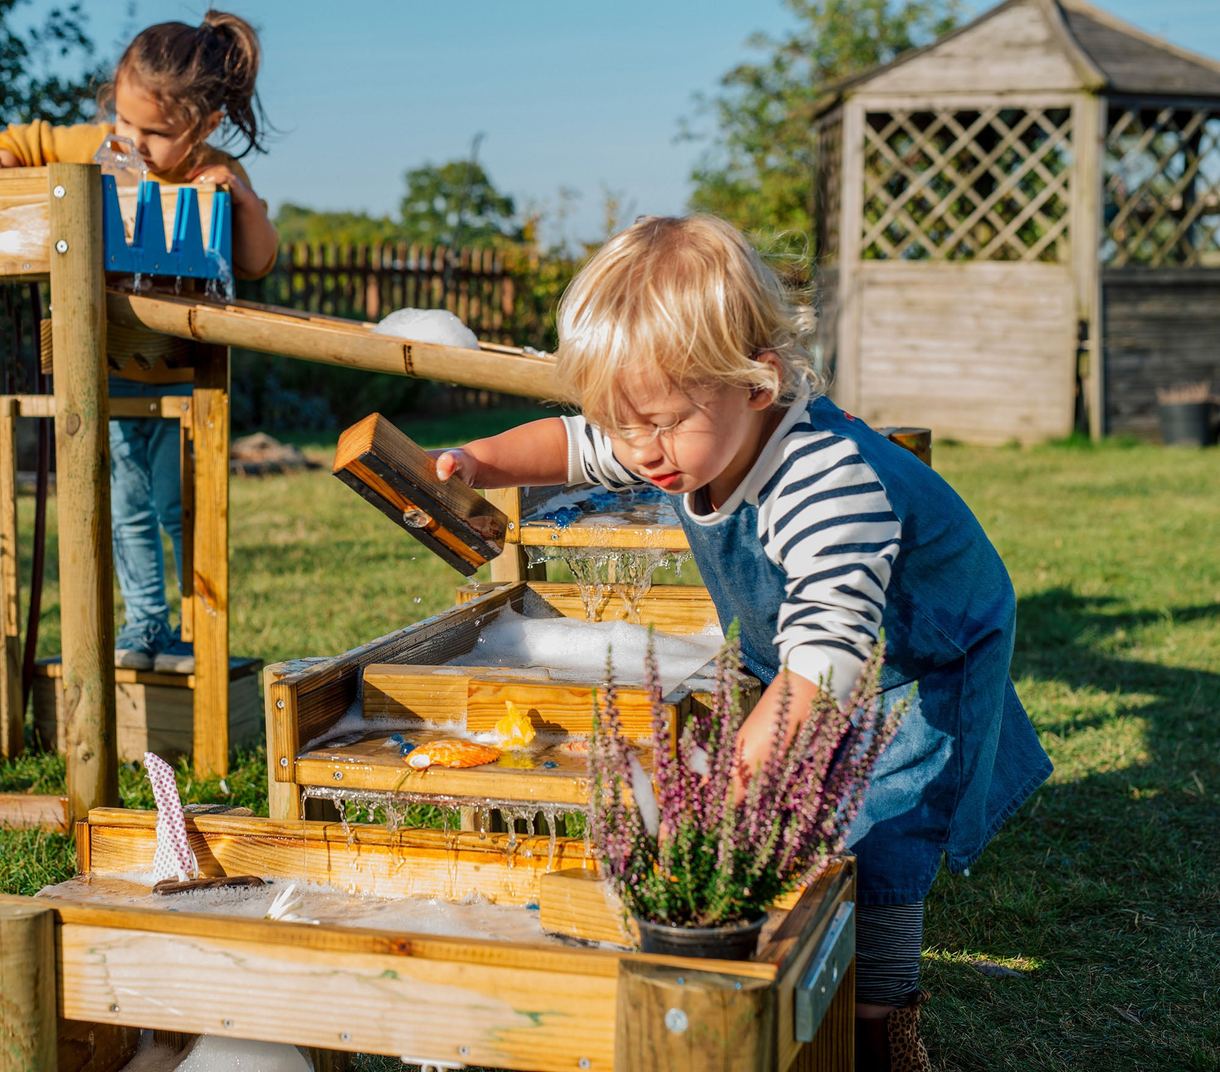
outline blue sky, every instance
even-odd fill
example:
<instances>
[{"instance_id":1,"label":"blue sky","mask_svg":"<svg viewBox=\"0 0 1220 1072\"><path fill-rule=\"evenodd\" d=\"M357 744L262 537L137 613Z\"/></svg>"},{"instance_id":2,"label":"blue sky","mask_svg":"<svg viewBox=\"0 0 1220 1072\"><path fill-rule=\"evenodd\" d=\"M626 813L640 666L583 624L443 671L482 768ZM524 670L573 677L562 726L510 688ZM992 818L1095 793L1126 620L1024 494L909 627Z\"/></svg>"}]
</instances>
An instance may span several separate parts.
<instances>
[{"instance_id":1,"label":"blue sky","mask_svg":"<svg viewBox=\"0 0 1220 1072\"><path fill-rule=\"evenodd\" d=\"M635 213L681 212L689 191L688 177L700 146L674 140L681 117L693 115L693 94L714 91L720 74L752 55L745 42L755 30L779 35L791 22L781 0L617 0L613 3L561 0L220 0L219 6L244 15L260 29L266 55L260 87L269 118L283 132L268 156L247 161L255 187L274 207L286 200L321 208L395 212L407 168L466 156L475 133L485 133L479 157L500 189L554 214L562 187L580 192L567 226L569 236L600 236L604 188L620 194ZM1194 51L1220 58L1220 0L1100 0L1111 13ZM112 45L128 26L128 0L85 0L91 34L103 45ZM197 22L207 0L136 0L134 28L169 19ZM38 16L62 0L32 0L22 17Z\"/></svg>"}]
</instances>

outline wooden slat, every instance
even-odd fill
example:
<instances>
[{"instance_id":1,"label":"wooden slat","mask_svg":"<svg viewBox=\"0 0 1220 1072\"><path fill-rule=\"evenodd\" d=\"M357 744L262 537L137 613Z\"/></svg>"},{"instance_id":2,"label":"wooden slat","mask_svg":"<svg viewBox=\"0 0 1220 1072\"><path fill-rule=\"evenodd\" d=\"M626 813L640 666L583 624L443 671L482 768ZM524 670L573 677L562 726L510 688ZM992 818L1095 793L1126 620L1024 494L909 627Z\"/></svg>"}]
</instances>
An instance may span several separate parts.
<instances>
[{"instance_id":1,"label":"wooden slat","mask_svg":"<svg viewBox=\"0 0 1220 1072\"><path fill-rule=\"evenodd\" d=\"M228 633L229 605L229 351L222 346L200 346L196 356L196 376L193 400L196 490L192 582L192 627L195 658L194 729L193 766L197 775L226 775L229 761L229 638Z\"/></svg>"},{"instance_id":2,"label":"wooden slat","mask_svg":"<svg viewBox=\"0 0 1220 1072\"><path fill-rule=\"evenodd\" d=\"M685 532L680 526L606 526L574 524L563 528L544 522L527 522L520 526L520 543L525 546L633 548L644 547L670 551L689 551L689 544Z\"/></svg>"},{"instance_id":3,"label":"wooden slat","mask_svg":"<svg viewBox=\"0 0 1220 1072\"><path fill-rule=\"evenodd\" d=\"M412 830L353 824L345 831L339 823L199 815L187 817L189 841L204 877L246 875L330 884L376 896L394 897L417 896L458 900L475 893L499 903L521 905L539 900L541 879L549 868L586 869L595 867L593 856L586 854L583 838L558 838L552 855L546 836L518 836L512 867L508 866L508 835ZM156 846L155 812L128 814L99 808L89 815L90 870L97 875L119 875L151 869Z\"/></svg>"},{"instance_id":4,"label":"wooden slat","mask_svg":"<svg viewBox=\"0 0 1220 1072\"><path fill-rule=\"evenodd\" d=\"M17 793L0 793L0 827L37 828L65 834L69 832L68 798L64 796Z\"/></svg>"},{"instance_id":5,"label":"wooden slat","mask_svg":"<svg viewBox=\"0 0 1220 1072\"><path fill-rule=\"evenodd\" d=\"M581 868L560 870L544 875L541 880L539 898L540 920L543 930L588 940L624 945L635 945L638 939L620 900L613 892L608 881L601 878L594 869Z\"/></svg>"},{"instance_id":6,"label":"wooden slat","mask_svg":"<svg viewBox=\"0 0 1220 1072\"><path fill-rule=\"evenodd\" d=\"M363 670L363 713L366 718L400 717L442 722L460 721L465 717L470 674L437 674L436 667L396 664L371 664Z\"/></svg>"},{"instance_id":7,"label":"wooden slat","mask_svg":"<svg viewBox=\"0 0 1220 1072\"><path fill-rule=\"evenodd\" d=\"M16 404L12 398L0 398L0 615L3 649L0 653L0 756L13 758L24 750L24 716L20 627L19 560L16 475L17 471L15 414Z\"/></svg>"},{"instance_id":8,"label":"wooden slat","mask_svg":"<svg viewBox=\"0 0 1220 1072\"><path fill-rule=\"evenodd\" d=\"M591 1070L611 1068L614 978L484 964L474 973L464 965L400 956L345 953L340 960L329 952L205 936L179 938L169 935L64 923L61 933L63 1011L70 1017L291 1043L333 1047L344 1045L366 1052L521 1069L568 1070L584 1059Z\"/></svg>"},{"instance_id":9,"label":"wooden slat","mask_svg":"<svg viewBox=\"0 0 1220 1072\"><path fill-rule=\"evenodd\" d=\"M499 769L493 766L458 769L434 767L424 770L417 770L401 765L402 774L375 765L359 765L347 761L309 757L295 761L295 780L298 785L419 794L451 798L455 801L482 799L519 802L524 805L535 804L586 806L589 798L588 778L560 777L547 772Z\"/></svg>"}]
</instances>

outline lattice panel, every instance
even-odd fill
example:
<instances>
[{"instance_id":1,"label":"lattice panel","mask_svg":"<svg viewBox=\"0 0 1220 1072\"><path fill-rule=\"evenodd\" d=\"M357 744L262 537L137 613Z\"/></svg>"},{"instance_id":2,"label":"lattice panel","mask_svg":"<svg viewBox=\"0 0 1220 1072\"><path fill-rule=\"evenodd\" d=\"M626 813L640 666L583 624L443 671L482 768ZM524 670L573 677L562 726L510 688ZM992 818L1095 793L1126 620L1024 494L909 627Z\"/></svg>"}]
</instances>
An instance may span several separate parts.
<instances>
[{"instance_id":1,"label":"lattice panel","mask_svg":"<svg viewBox=\"0 0 1220 1072\"><path fill-rule=\"evenodd\" d=\"M1110 111L1105 160L1104 201L1106 235L1102 250L1102 261L1115 266L1130 265L1191 267L1196 266L1220 266L1220 105L1207 108L1114 107Z\"/></svg>"},{"instance_id":2,"label":"lattice panel","mask_svg":"<svg viewBox=\"0 0 1220 1072\"><path fill-rule=\"evenodd\" d=\"M995 107L968 109L920 110L867 113L864 126L863 259L1062 262L1069 260L1068 235L1072 165L1072 115L1070 107L1020 109Z\"/></svg>"},{"instance_id":3,"label":"lattice panel","mask_svg":"<svg viewBox=\"0 0 1220 1072\"><path fill-rule=\"evenodd\" d=\"M814 218L815 233L817 237L816 257L819 264L825 266L837 264L839 257L840 208L842 165L842 111L838 109L819 124L815 132L816 167Z\"/></svg>"}]
</instances>

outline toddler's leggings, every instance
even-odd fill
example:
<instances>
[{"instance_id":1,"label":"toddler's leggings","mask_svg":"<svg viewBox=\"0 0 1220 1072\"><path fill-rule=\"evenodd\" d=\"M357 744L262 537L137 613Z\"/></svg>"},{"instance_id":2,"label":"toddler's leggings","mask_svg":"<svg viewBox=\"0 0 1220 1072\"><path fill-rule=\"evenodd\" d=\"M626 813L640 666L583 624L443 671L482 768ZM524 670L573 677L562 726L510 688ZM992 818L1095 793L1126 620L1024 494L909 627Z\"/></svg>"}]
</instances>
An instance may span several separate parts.
<instances>
[{"instance_id":1,"label":"toddler's leggings","mask_svg":"<svg viewBox=\"0 0 1220 1072\"><path fill-rule=\"evenodd\" d=\"M902 1006L907 1004L918 987L924 904L921 900L913 904L891 905L857 905L856 940L856 1000L863 1003Z\"/></svg>"}]
</instances>

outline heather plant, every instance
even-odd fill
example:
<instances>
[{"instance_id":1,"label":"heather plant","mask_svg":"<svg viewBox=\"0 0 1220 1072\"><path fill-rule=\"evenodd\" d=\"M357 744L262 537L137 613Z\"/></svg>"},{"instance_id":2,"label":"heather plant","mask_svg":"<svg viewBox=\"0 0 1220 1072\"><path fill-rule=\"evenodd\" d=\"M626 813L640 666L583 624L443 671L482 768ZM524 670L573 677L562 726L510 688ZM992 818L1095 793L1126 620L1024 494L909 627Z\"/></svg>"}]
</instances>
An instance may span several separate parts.
<instances>
[{"instance_id":1,"label":"heather plant","mask_svg":"<svg viewBox=\"0 0 1220 1072\"><path fill-rule=\"evenodd\" d=\"M843 708L826 689L820 690L806 717L789 737L791 720L786 689L767 760L754 771L744 769L737 744L737 733L744 719L739 644L732 634L718 658L711 706L692 713L671 753L655 654L650 646L646 661L646 685L652 696L654 767L651 781L623 733L612 679L596 704L590 762L593 784L591 833L603 868L630 913L651 922L707 928L758 919L771 901L820 876L832 858L841 853L876 760L896 730L907 705L899 703L886 710L880 702L879 682L885 640L878 641ZM745 792L734 795L734 774L739 775Z\"/></svg>"}]
</instances>

